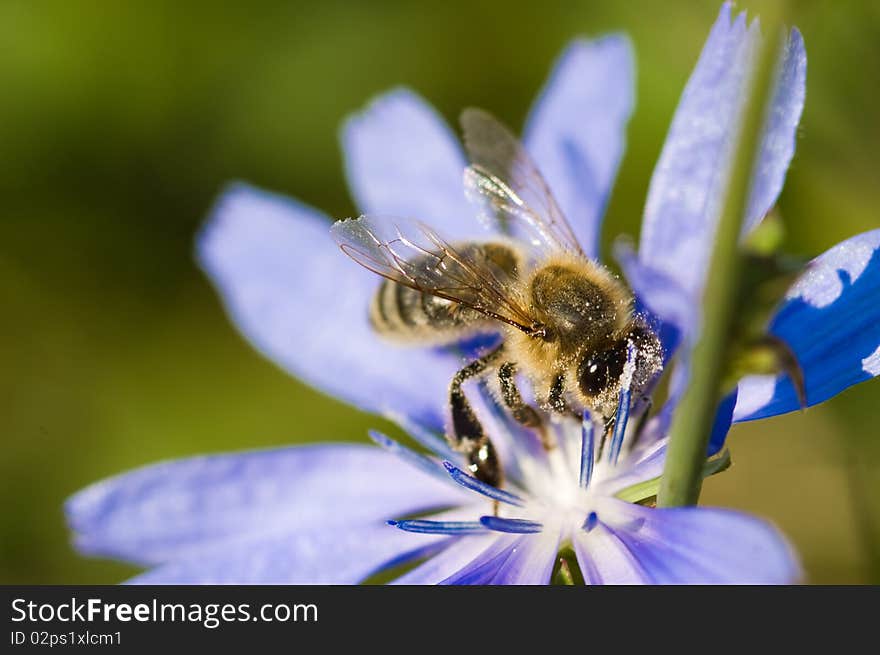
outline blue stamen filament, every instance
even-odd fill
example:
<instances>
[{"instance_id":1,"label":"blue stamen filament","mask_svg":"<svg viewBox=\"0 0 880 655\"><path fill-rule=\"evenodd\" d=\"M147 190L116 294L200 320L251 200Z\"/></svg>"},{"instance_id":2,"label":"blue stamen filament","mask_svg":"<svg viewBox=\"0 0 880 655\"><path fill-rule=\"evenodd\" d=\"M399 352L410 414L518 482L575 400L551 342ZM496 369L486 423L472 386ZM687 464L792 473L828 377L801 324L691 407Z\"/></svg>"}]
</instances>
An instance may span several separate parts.
<instances>
[{"instance_id":1,"label":"blue stamen filament","mask_svg":"<svg viewBox=\"0 0 880 655\"><path fill-rule=\"evenodd\" d=\"M592 477L594 461L595 435L595 427L591 416L588 411L584 411L583 415L581 435L581 456L579 476L579 486L584 489L588 488Z\"/></svg>"},{"instance_id":2,"label":"blue stamen filament","mask_svg":"<svg viewBox=\"0 0 880 655\"><path fill-rule=\"evenodd\" d=\"M449 479L437 461L404 446L387 436L377 431L371 430L368 433L370 437L376 444L405 461L422 470L432 475L438 476L445 480Z\"/></svg>"},{"instance_id":3,"label":"blue stamen filament","mask_svg":"<svg viewBox=\"0 0 880 655\"><path fill-rule=\"evenodd\" d=\"M439 436L429 429L401 414L391 413L388 417L400 425L408 435L425 448L443 458L453 460L457 459L459 455L449 447L441 435Z\"/></svg>"},{"instance_id":4,"label":"blue stamen filament","mask_svg":"<svg viewBox=\"0 0 880 655\"><path fill-rule=\"evenodd\" d=\"M480 523L487 528L494 531L517 534L533 534L541 532L544 526L539 522L522 519L515 519L503 518L495 516L484 516L480 518Z\"/></svg>"},{"instance_id":5,"label":"blue stamen filament","mask_svg":"<svg viewBox=\"0 0 880 655\"><path fill-rule=\"evenodd\" d=\"M621 386L612 437L608 455L608 460L612 465L616 465L622 448L630 410L631 392L631 372L635 362L636 349L633 343L629 342L628 346L626 363L623 377L627 377L627 371L630 371L629 380L625 380Z\"/></svg>"},{"instance_id":6,"label":"blue stamen filament","mask_svg":"<svg viewBox=\"0 0 880 655\"><path fill-rule=\"evenodd\" d=\"M456 535L482 533L486 532L487 528L479 522L473 521L445 521L423 520L405 520L397 521L388 519L387 524L405 531L409 532L425 534L439 534Z\"/></svg>"},{"instance_id":7,"label":"blue stamen filament","mask_svg":"<svg viewBox=\"0 0 880 655\"><path fill-rule=\"evenodd\" d=\"M622 389L620 393L615 419L614 429L609 450L609 461L616 466L622 448L626 427L628 422L630 399L630 393L629 389Z\"/></svg>"},{"instance_id":8,"label":"blue stamen filament","mask_svg":"<svg viewBox=\"0 0 880 655\"><path fill-rule=\"evenodd\" d=\"M447 460L442 463L453 480L466 488L481 494L497 501L520 507L525 506L525 501L514 494L499 489L479 480L460 469Z\"/></svg>"}]
</instances>

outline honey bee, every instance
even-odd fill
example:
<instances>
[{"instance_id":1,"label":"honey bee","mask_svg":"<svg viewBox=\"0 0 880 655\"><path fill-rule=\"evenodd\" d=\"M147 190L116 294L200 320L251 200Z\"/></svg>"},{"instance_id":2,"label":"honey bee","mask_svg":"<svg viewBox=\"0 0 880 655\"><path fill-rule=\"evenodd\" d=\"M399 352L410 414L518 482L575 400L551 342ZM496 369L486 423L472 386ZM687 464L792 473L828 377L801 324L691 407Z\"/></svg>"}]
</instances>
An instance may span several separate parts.
<instances>
[{"instance_id":1,"label":"honey bee","mask_svg":"<svg viewBox=\"0 0 880 655\"><path fill-rule=\"evenodd\" d=\"M493 332L502 335L500 346L466 364L453 378L448 389L451 423L446 437L452 447L465 455L476 478L498 487L504 478L495 450L461 387L469 379L497 376L497 394L516 421L543 434L545 417L589 411L604 419L607 431L612 423L623 383L628 385L635 399L662 368L662 349L657 337L644 320L634 312L632 292L608 269L585 255L546 182L518 140L503 125L483 110L468 109L461 115L465 145L471 163L464 171L465 194L481 208L480 217L507 235L482 242L449 243L421 221L367 215L334 223L332 234L343 251L362 266L385 277L371 301L369 318L377 333L399 343L426 346L452 345L477 334ZM538 408L525 402L516 381L520 372L531 382Z\"/></svg>"}]
</instances>

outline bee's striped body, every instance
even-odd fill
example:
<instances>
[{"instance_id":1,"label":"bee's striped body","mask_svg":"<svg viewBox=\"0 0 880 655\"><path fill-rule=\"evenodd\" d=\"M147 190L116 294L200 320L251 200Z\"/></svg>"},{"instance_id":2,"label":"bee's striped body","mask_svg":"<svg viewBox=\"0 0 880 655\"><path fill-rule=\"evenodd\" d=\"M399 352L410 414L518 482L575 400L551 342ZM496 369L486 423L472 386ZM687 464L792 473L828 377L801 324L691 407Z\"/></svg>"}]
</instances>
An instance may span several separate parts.
<instances>
[{"instance_id":1,"label":"bee's striped body","mask_svg":"<svg viewBox=\"0 0 880 655\"><path fill-rule=\"evenodd\" d=\"M374 329L384 337L405 343L441 345L457 342L470 334L484 330L498 330L498 323L485 315L460 303L439 296L434 293L423 292L386 279L381 284L372 301L370 309L370 320ZM498 243L471 243L458 245L458 251L485 270L494 270L512 279L517 276L520 266L520 257L513 247ZM415 268L423 268L434 264L434 258L426 256L415 258L408 263ZM455 280L457 263L449 261L443 274L451 280ZM467 290L455 289L457 297L466 297Z\"/></svg>"}]
</instances>

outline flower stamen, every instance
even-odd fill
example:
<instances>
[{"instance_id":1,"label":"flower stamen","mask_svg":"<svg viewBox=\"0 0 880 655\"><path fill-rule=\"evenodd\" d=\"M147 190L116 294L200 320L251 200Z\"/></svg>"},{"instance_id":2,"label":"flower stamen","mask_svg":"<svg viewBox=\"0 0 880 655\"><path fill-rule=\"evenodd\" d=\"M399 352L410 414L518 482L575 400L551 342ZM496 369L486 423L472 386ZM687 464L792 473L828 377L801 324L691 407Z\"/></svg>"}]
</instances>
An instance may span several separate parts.
<instances>
[{"instance_id":1,"label":"flower stamen","mask_svg":"<svg viewBox=\"0 0 880 655\"><path fill-rule=\"evenodd\" d=\"M612 465L616 465L622 448L630 410L632 377L634 373L637 350L632 341L628 341L627 358L621 377L621 387L612 437L608 454L608 460Z\"/></svg>"},{"instance_id":2,"label":"flower stamen","mask_svg":"<svg viewBox=\"0 0 880 655\"><path fill-rule=\"evenodd\" d=\"M532 534L541 532L544 526L540 522L523 519L507 518L503 518L495 516L481 516L480 523L488 529L499 532L518 534Z\"/></svg>"},{"instance_id":3,"label":"flower stamen","mask_svg":"<svg viewBox=\"0 0 880 655\"><path fill-rule=\"evenodd\" d=\"M588 515L583 524L582 529L586 532L590 532L597 526L599 522L597 513L595 511L591 511Z\"/></svg>"},{"instance_id":4,"label":"flower stamen","mask_svg":"<svg viewBox=\"0 0 880 655\"><path fill-rule=\"evenodd\" d=\"M481 522L469 521L440 521L415 519L397 521L388 519L387 524L393 527L409 532L425 534L438 534L455 535L485 533L487 529Z\"/></svg>"},{"instance_id":5,"label":"flower stamen","mask_svg":"<svg viewBox=\"0 0 880 655\"><path fill-rule=\"evenodd\" d=\"M595 436L595 426L591 414L585 410L583 414L581 433L581 452L579 478L579 486L585 490L589 487L592 476L594 464Z\"/></svg>"},{"instance_id":6,"label":"flower stamen","mask_svg":"<svg viewBox=\"0 0 880 655\"><path fill-rule=\"evenodd\" d=\"M475 478L448 461L444 461L443 465L453 480L466 488L488 497L494 500L519 507L525 506L525 501L517 495L499 489Z\"/></svg>"},{"instance_id":7,"label":"flower stamen","mask_svg":"<svg viewBox=\"0 0 880 655\"><path fill-rule=\"evenodd\" d=\"M410 449L380 432L371 429L368 433L371 439L379 446L398 457L425 472L442 479L447 482L449 478L441 467L439 462L427 456Z\"/></svg>"}]
</instances>

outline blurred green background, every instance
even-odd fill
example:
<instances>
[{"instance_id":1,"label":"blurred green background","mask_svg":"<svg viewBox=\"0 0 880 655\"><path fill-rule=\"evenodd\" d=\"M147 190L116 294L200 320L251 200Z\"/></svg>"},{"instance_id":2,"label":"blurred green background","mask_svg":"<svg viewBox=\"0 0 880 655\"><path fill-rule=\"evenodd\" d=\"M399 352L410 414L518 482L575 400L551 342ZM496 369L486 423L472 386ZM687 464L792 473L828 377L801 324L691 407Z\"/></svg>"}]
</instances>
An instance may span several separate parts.
<instances>
[{"instance_id":1,"label":"blurred green background","mask_svg":"<svg viewBox=\"0 0 880 655\"><path fill-rule=\"evenodd\" d=\"M346 191L336 132L342 119L377 93L397 84L410 85L432 101L451 123L465 105L483 106L518 127L557 53L575 35L626 30L635 44L638 65L637 108L629 130L629 144L606 221L605 243L621 232L637 235L647 184L677 100L718 10L719 2L377 2L42 2L3 0L0 4L0 303L0 434L0 583L117 583L135 570L120 564L81 558L70 548L60 506L66 496L92 481L148 462L199 453L329 439L362 440L372 419L308 389L257 355L230 327L210 286L193 264L193 235L222 185L234 178L286 192L341 218L356 211ZM880 477L879 383L873 380L805 413L735 427L730 441L735 466L706 484L704 502L752 510L776 522L797 546L811 583L880 581L877 565ZM780 204L791 252L812 255L855 233L878 227L880 124L880 2L790 3L791 17L805 35L809 59L807 98L796 154ZM740 6L760 12L761 2L743 2Z\"/></svg>"}]
</instances>

